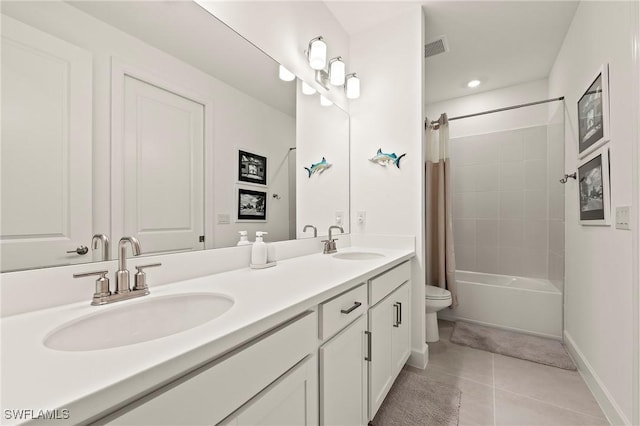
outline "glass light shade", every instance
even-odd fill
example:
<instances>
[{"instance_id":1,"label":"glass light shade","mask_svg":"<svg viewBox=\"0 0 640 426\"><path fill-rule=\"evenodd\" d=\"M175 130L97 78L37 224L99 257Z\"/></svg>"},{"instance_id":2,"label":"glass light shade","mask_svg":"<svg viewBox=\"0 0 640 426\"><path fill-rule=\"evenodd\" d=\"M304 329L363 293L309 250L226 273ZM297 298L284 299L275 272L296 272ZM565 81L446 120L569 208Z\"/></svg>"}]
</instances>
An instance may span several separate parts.
<instances>
[{"instance_id":1,"label":"glass light shade","mask_svg":"<svg viewBox=\"0 0 640 426\"><path fill-rule=\"evenodd\" d=\"M279 78L284 81L293 81L296 77L296 76L282 65L280 65L279 68Z\"/></svg>"},{"instance_id":2,"label":"glass light shade","mask_svg":"<svg viewBox=\"0 0 640 426\"><path fill-rule=\"evenodd\" d=\"M355 99L359 98L360 94L360 79L354 74L349 76L346 80L345 90L346 92L346 97L349 99Z\"/></svg>"},{"instance_id":3,"label":"glass light shade","mask_svg":"<svg viewBox=\"0 0 640 426\"><path fill-rule=\"evenodd\" d=\"M316 89L314 88L310 85L303 81L302 84L302 93L305 95L312 95L316 93Z\"/></svg>"},{"instance_id":4,"label":"glass light shade","mask_svg":"<svg viewBox=\"0 0 640 426\"><path fill-rule=\"evenodd\" d=\"M467 85L470 88L474 88L480 85L481 82L478 80L472 80L468 82Z\"/></svg>"},{"instance_id":5,"label":"glass light shade","mask_svg":"<svg viewBox=\"0 0 640 426\"><path fill-rule=\"evenodd\" d=\"M335 86L342 86L345 82L345 64L340 57L330 60L329 73L330 79L330 83Z\"/></svg>"},{"instance_id":6,"label":"glass light shade","mask_svg":"<svg viewBox=\"0 0 640 426\"><path fill-rule=\"evenodd\" d=\"M325 65L326 65L327 47L326 43L321 39L315 39L310 43L308 56L310 67L315 70L319 70L324 69Z\"/></svg>"},{"instance_id":7,"label":"glass light shade","mask_svg":"<svg viewBox=\"0 0 640 426\"><path fill-rule=\"evenodd\" d=\"M323 106L329 106L333 105L333 102L324 96L322 95L320 95L320 104Z\"/></svg>"}]
</instances>

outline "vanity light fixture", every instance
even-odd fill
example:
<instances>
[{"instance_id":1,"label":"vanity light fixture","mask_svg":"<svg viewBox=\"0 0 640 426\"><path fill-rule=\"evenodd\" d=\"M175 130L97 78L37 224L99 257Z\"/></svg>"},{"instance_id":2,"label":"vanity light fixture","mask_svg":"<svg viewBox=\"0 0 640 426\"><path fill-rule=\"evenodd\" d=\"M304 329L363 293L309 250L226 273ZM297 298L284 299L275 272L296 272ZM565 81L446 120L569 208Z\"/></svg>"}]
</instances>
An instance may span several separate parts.
<instances>
[{"instance_id":1,"label":"vanity light fixture","mask_svg":"<svg viewBox=\"0 0 640 426\"><path fill-rule=\"evenodd\" d=\"M326 64L327 52L327 46L324 41L322 36L318 36L310 41L307 53L309 63L312 69L316 70L320 70L324 68Z\"/></svg>"},{"instance_id":2,"label":"vanity light fixture","mask_svg":"<svg viewBox=\"0 0 640 426\"><path fill-rule=\"evenodd\" d=\"M304 81L302 81L302 93L305 95L312 95L316 93L317 92L316 89Z\"/></svg>"},{"instance_id":3,"label":"vanity light fixture","mask_svg":"<svg viewBox=\"0 0 640 426\"><path fill-rule=\"evenodd\" d=\"M292 81L296 78L295 74L294 74L282 65L279 65L279 78L284 81L288 81L286 82Z\"/></svg>"},{"instance_id":4,"label":"vanity light fixture","mask_svg":"<svg viewBox=\"0 0 640 426\"><path fill-rule=\"evenodd\" d=\"M329 79L331 84L335 86L342 86L345 82L345 72L346 66L344 62L340 56L333 58L329 61Z\"/></svg>"},{"instance_id":5,"label":"vanity light fixture","mask_svg":"<svg viewBox=\"0 0 640 426\"><path fill-rule=\"evenodd\" d=\"M356 73L351 73L346 76L345 89L346 97L349 99L355 99L359 98L360 94L360 80Z\"/></svg>"},{"instance_id":6,"label":"vanity light fixture","mask_svg":"<svg viewBox=\"0 0 640 426\"><path fill-rule=\"evenodd\" d=\"M467 87L472 88L474 88L480 85L481 82L480 81L476 79L477 80L472 80L467 83Z\"/></svg>"},{"instance_id":7,"label":"vanity light fixture","mask_svg":"<svg viewBox=\"0 0 640 426\"><path fill-rule=\"evenodd\" d=\"M333 105L333 102L327 98L323 95L320 95L320 102L321 106L329 106Z\"/></svg>"}]
</instances>

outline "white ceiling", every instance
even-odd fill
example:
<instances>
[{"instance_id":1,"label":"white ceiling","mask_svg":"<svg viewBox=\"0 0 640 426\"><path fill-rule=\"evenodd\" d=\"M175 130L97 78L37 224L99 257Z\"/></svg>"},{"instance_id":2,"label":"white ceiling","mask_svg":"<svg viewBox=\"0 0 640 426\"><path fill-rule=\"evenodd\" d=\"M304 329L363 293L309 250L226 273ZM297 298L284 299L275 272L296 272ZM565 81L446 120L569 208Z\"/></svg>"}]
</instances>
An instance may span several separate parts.
<instances>
[{"instance_id":1,"label":"white ceiling","mask_svg":"<svg viewBox=\"0 0 640 426\"><path fill-rule=\"evenodd\" d=\"M518 84L548 77L551 68L577 8L578 1L420 1L425 13L426 30L425 41L429 42L444 35L448 42L449 52L425 59L426 81L426 102L431 103ZM373 27L401 13L416 2L399 2L325 1L327 6L348 33L352 35ZM477 78L483 83L475 89L466 88L466 82Z\"/></svg>"},{"instance_id":2,"label":"white ceiling","mask_svg":"<svg viewBox=\"0 0 640 426\"><path fill-rule=\"evenodd\" d=\"M69 1L70 4L94 17L174 56L242 91L290 115L295 117L295 82L282 82L278 77L278 63L239 35L195 3L190 1Z\"/></svg>"}]
</instances>

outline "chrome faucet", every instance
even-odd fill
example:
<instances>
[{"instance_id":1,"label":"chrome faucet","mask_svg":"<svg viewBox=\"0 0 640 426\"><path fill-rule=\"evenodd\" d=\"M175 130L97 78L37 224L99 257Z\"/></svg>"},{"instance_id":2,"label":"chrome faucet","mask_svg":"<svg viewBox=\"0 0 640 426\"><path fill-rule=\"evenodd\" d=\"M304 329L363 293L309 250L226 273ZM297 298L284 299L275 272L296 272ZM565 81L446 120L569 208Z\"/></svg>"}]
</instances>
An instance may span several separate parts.
<instances>
[{"instance_id":1,"label":"chrome faucet","mask_svg":"<svg viewBox=\"0 0 640 426\"><path fill-rule=\"evenodd\" d=\"M334 225L329 227L328 232L328 240L323 240L322 242L324 243L323 250L323 254L330 254L335 253L337 252L336 245L335 241L337 240L332 237L332 229L336 229L340 230L341 233L344 233L343 227Z\"/></svg>"},{"instance_id":2,"label":"chrome faucet","mask_svg":"<svg viewBox=\"0 0 640 426\"><path fill-rule=\"evenodd\" d=\"M315 226L311 225L305 225L303 229L303 232L305 232L309 229L313 229L313 237L316 238L317 236L317 228Z\"/></svg>"},{"instance_id":3,"label":"chrome faucet","mask_svg":"<svg viewBox=\"0 0 640 426\"><path fill-rule=\"evenodd\" d=\"M126 247L127 243L131 244L133 255L136 256L140 255L141 251L139 242L136 237L130 236L132 237L124 237L120 239L118 246L119 253L118 262L118 269L115 274L116 284L116 294L123 293L127 293L131 291L129 283L130 281L130 275L126 265Z\"/></svg>"},{"instance_id":4,"label":"chrome faucet","mask_svg":"<svg viewBox=\"0 0 640 426\"><path fill-rule=\"evenodd\" d=\"M104 270L92 272L74 274L73 277L78 278L95 275L100 276L96 281L96 289L91 304L94 305L101 305L128 299L143 296L149 294L149 290L144 269L150 267L161 266L160 263L136 266L137 271L133 288L130 287L130 275L126 265L126 245L130 242L134 256L137 256L141 254L140 242L134 237L124 237L120 239L118 246L119 252L118 264L119 268L115 274L116 280L114 292L110 292L109 278L107 277L108 271ZM106 241L100 238L99 235L94 236L94 241L100 240L103 241L103 247L108 247L108 238L105 237Z\"/></svg>"},{"instance_id":5,"label":"chrome faucet","mask_svg":"<svg viewBox=\"0 0 640 426\"><path fill-rule=\"evenodd\" d=\"M97 249L99 244L101 245L102 253L102 261L106 261L110 260L110 247L109 238L104 234L95 234L92 239L92 246L93 250Z\"/></svg>"}]
</instances>

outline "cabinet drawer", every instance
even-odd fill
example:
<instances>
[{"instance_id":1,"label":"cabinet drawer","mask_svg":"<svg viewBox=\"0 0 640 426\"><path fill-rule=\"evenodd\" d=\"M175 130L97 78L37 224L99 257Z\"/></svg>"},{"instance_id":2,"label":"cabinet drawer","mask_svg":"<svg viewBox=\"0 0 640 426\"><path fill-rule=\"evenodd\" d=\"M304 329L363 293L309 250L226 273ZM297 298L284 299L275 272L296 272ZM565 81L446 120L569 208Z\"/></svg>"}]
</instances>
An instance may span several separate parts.
<instances>
[{"instance_id":1,"label":"cabinet drawer","mask_svg":"<svg viewBox=\"0 0 640 426\"><path fill-rule=\"evenodd\" d=\"M319 310L320 315L319 322L319 336L321 340L325 340L342 329L360 316L361 314L366 313L368 307L367 300L367 286L363 284L321 304Z\"/></svg>"},{"instance_id":2,"label":"cabinet drawer","mask_svg":"<svg viewBox=\"0 0 640 426\"><path fill-rule=\"evenodd\" d=\"M396 288L411 278L411 262L407 261L384 273L374 278L369 281L370 291L370 297L369 302L371 306L373 306L389 294Z\"/></svg>"},{"instance_id":3,"label":"cabinet drawer","mask_svg":"<svg viewBox=\"0 0 640 426\"><path fill-rule=\"evenodd\" d=\"M271 383L310 353L314 351L316 343L314 335L316 324L315 313L308 313L302 317L264 335L233 352L215 361L144 398L141 405L134 408L126 407L124 414L114 419L111 424L131 425L138 424L171 425L184 424L215 424L219 422Z\"/></svg>"}]
</instances>

